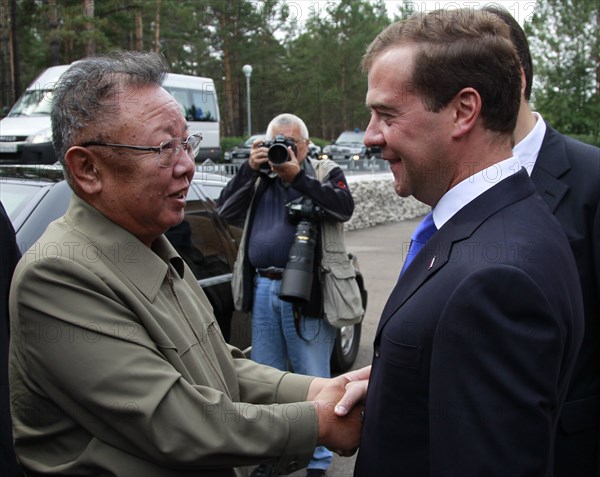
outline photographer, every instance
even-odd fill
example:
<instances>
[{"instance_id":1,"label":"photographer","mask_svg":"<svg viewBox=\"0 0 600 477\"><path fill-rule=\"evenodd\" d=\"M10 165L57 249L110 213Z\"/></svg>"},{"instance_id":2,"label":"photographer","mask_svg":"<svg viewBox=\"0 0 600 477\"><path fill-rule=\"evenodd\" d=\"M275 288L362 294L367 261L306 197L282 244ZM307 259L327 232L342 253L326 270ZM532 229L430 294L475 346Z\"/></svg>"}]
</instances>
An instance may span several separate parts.
<instances>
[{"instance_id":1,"label":"photographer","mask_svg":"<svg viewBox=\"0 0 600 477\"><path fill-rule=\"evenodd\" d=\"M228 220L246 219L243 236L233 281L240 284L241 293L234 297L238 309L252 313L252 360L287 371L289 365L295 373L330 377L330 359L337 330L323 319L323 299L318 268L321 261L320 225L323 221L342 222L349 220L355 206L344 175L340 167L331 161L306 160L309 142L307 127L301 119L291 114L282 114L273 119L268 127L265 141L257 140L253 145L248 162L244 163L223 191L219 200L220 214ZM298 242L301 226L306 226L305 232L316 231L307 242L315 241L317 245L309 248L314 251L313 263L301 256L302 265L310 267L312 274L308 300L283 301L280 297L283 276L292 255L303 255L305 251ZM331 454L325 447L317 447L308 468L308 476L324 475L331 461ZM268 466L261 466L253 472L253 477L274 475ZM308 282L297 278L287 286L302 288ZM317 180L316 168L324 168L326 172L322 181Z\"/></svg>"}]
</instances>

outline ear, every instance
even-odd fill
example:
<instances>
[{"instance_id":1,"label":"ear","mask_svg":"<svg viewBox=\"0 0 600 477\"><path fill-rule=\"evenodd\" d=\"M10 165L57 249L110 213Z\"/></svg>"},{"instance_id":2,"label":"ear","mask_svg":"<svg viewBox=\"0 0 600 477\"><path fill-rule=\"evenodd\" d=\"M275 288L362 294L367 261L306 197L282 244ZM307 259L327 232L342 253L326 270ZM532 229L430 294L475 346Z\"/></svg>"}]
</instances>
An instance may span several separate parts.
<instances>
[{"instance_id":1,"label":"ear","mask_svg":"<svg viewBox=\"0 0 600 477\"><path fill-rule=\"evenodd\" d=\"M475 127L480 115L482 104L481 98L477 90L470 88L464 88L456 95L452 103L454 116L454 125L452 137L459 138L470 132Z\"/></svg>"},{"instance_id":2,"label":"ear","mask_svg":"<svg viewBox=\"0 0 600 477\"><path fill-rule=\"evenodd\" d=\"M526 79L525 72L523 68L521 68L521 95L523 99L525 96L525 90L527 85L526 83Z\"/></svg>"},{"instance_id":3,"label":"ear","mask_svg":"<svg viewBox=\"0 0 600 477\"><path fill-rule=\"evenodd\" d=\"M99 166L99 158L89 149L78 146L73 146L65 154L65 165L69 170L76 185L81 191L88 195L93 195L99 193L102 189L101 178Z\"/></svg>"}]
</instances>

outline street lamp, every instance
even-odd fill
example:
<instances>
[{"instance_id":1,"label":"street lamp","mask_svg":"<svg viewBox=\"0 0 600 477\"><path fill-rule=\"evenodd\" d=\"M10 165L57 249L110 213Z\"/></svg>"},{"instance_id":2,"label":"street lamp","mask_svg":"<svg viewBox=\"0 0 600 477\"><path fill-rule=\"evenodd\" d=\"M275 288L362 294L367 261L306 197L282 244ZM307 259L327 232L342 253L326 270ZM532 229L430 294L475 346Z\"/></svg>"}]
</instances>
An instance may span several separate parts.
<instances>
[{"instance_id":1,"label":"street lamp","mask_svg":"<svg viewBox=\"0 0 600 477\"><path fill-rule=\"evenodd\" d=\"M243 66L242 70L246 78L247 92L247 110L248 132L249 137L252 135L251 126L251 102L250 83L250 79L252 71L252 66L248 64Z\"/></svg>"}]
</instances>

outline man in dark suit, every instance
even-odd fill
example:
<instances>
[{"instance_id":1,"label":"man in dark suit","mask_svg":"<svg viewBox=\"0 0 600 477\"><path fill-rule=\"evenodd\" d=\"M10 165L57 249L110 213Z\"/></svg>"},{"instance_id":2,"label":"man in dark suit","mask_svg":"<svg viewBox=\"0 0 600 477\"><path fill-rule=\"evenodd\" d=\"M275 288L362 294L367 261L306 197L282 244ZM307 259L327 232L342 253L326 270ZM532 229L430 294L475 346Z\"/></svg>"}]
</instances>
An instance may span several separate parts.
<instances>
[{"instance_id":1,"label":"man in dark suit","mask_svg":"<svg viewBox=\"0 0 600 477\"><path fill-rule=\"evenodd\" d=\"M14 229L1 202L0 205L0 475L10 477L21 475L16 459L13 447L11 421L9 410L8 387L8 351L10 332L8 309L8 297L12 275L20 256L20 252L16 243Z\"/></svg>"},{"instance_id":2,"label":"man in dark suit","mask_svg":"<svg viewBox=\"0 0 600 477\"><path fill-rule=\"evenodd\" d=\"M555 477L590 477L600 475L600 238L600 149L583 143L561 134L544 122L540 114L533 112L529 104L533 80L533 64L526 35L519 24L508 11L497 7L485 7L486 11L496 14L510 27L511 38L516 48L523 70L524 80L521 104L515 135L516 144L514 153L528 171L539 194L559 221L569 240L577 266L582 289L585 317L585 334L581 350L578 357L559 422L555 447Z\"/></svg>"},{"instance_id":3,"label":"man in dark suit","mask_svg":"<svg viewBox=\"0 0 600 477\"><path fill-rule=\"evenodd\" d=\"M367 395L362 438L354 475L359 476L551 476L553 437L583 334L583 310L577 270L565 236L512 152L512 137L520 104L520 64L506 26L497 16L464 9L417 14L384 30L368 47L363 64L368 74L367 104L373 113L365 135L366 146L379 146L394 175L397 194L414 197L430 205L436 230L403 272L384 309L375 339L373 363Z\"/></svg>"}]
</instances>

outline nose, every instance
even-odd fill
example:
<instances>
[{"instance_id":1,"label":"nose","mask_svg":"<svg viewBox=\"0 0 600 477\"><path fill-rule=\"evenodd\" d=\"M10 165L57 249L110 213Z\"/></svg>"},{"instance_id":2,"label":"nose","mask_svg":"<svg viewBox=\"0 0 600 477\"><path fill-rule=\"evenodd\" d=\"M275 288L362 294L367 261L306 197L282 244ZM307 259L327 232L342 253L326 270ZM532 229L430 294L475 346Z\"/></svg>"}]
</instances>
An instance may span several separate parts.
<instances>
[{"instance_id":1,"label":"nose","mask_svg":"<svg viewBox=\"0 0 600 477\"><path fill-rule=\"evenodd\" d=\"M187 175L193 177L195 170L195 157L193 157L193 152L188 152L185 147L180 146L178 151L176 152L175 163L173 167L173 172L175 176Z\"/></svg>"},{"instance_id":2,"label":"nose","mask_svg":"<svg viewBox=\"0 0 600 477\"><path fill-rule=\"evenodd\" d=\"M375 115L372 115L369 123L365 132L363 143L368 147L378 146L380 147L384 145L385 141L382 133L378 125Z\"/></svg>"}]
</instances>

